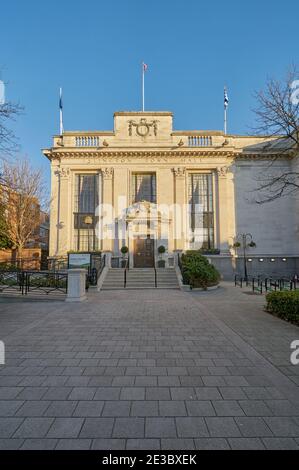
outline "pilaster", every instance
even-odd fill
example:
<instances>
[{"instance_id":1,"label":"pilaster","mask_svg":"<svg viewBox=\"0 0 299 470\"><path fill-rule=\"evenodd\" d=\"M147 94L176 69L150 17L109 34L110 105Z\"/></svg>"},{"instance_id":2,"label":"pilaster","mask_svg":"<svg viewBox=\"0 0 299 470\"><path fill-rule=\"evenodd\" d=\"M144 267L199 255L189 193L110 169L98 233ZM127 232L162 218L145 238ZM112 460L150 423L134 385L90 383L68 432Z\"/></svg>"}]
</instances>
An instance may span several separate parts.
<instances>
[{"instance_id":1,"label":"pilaster","mask_svg":"<svg viewBox=\"0 0 299 470\"><path fill-rule=\"evenodd\" d=\"M232 216L231 211L231 207L230 205L231 201L229 197L228 184L228 166L217 167L218 185L218 218L219 224L218 228L219 234L220 251L223 253L229 253L229 246L228 242L229 236L229 221Z\"/></svg>"},{"instance_id":2,"label":"pilaster","mask_svg":"<svg viewBox=\"0 0 299 470\"><path fill-rule=\"evenodd\" d=\"M174 250L184 250L185 246L185 241L187 236L186 225L186 218L187 216L185 208L186 208L186 171L185 167L177 167L173 169L175 185L174 183L174 200L175 204L174 217Z\"/></svg>"},{"instance_id":3,"label":"pilaster","mask_svg":"<svg viewBox=\"0 0 299 470\"><path fill-rule=\"evenodd\" d=\"M102 202L103 206L103 211L101 215L103 224L102 223L103 237L103 252L110 252L113 250L114 230L114 217L113 184L113 167L101 168L102 176L103 189L102 194L103 198Z\"/></svg>"}]
</instances>

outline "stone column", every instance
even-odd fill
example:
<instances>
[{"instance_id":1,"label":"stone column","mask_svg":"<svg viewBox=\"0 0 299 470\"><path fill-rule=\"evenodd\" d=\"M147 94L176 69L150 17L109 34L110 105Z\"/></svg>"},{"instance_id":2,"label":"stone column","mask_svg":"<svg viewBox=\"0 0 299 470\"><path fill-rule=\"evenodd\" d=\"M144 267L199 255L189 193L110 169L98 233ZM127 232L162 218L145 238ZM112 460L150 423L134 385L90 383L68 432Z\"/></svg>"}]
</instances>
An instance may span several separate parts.
<instances>
[{"instance_id":1,"label":"stone column","mask_svg":"<svg viewBox=\"0 0 299 470\"><path fill-rule=\"evenodd\" d=\"M68 279L67 294L66 301L70 302L74 302L83 301L87 299L86 294L86 269L68 269Z\"/></svg>"},{"instance_id":2,"label":"stone column","mask_svg":"<svg viewBox=\"0 0 299 470\"><path fill-rule=\"evenodd\" d=\"M219 228L218 226L219 240L221 253L229 254L229 245L228 241L229 237L229 220L232 215L230 209L230 200L228 196L227 178L228 168L227 166L222 166L217 168L218 182L218 214Z\"/></svg>"},{"instance_id":3,"label":"stone column","mask_svg":"<svg viewBox=\"0 0 299 470\"><path fill-rule=\"evenodd\" d=\"M174 177L175 181L174 201L175 205L174 222L174 249L177 251L181 251L185 249L185 245L187 237L186 224L187 219L186 208L186 172L184 167L173 168Z\"/></svg>"},{"instance_id":4,"label":"stone column","mask_svg":"<svg viewBox=\"0 0 299 470\"><path fill-rule=\"evenodd\" d=\"M51 239L51 253L55 243L54 255L59 256L65 256L70 247L68 246L71 218L71 211L69 205L69 180L70 170L66 167L56 167L55 174L57 178L56 191L57 197L55 201L57 205L54 223L54 227L51 231L55 234Z\"/></svg>"},{"instance_id":5,"label":"stone column","mask_svg":"<svg viewBox=\"0 0 299 470\"><path fill-rule=\"evenodd\" d=\"M103 210L101 215L102 219L103 241L102 245L103 249L103 253L107 254L106 258L106 262L109 264L111 260L111 254L113 249L114 235L114 212L113 203L114 205L113 196L113 170L112 166L107 168L102 168L102 181L103 185L102 198Z\"/></svg>"}]
</instances>

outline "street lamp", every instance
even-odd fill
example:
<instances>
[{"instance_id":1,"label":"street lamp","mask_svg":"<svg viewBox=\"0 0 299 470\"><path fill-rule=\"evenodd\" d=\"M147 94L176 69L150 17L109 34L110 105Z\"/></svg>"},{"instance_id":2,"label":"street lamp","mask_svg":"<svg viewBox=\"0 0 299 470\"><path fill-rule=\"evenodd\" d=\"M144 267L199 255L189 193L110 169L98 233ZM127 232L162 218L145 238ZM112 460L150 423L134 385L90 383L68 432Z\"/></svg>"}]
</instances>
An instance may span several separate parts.
<instances>
[{"instance_id":1,"label":"street lamp","mask_svg":"<svg viewBox=\"0 0 299 470\"><path fill-rule=\"evenodd\" d=\"M249 233L240 233L242 234L237 234L233 247L236 248L242 247L243 256L244 272L244 278L246 282L248 280L247 267L246 250L248 247L252 247L251 248L256 246L256 244L253 240L252 235Z\"/></svg>"},{"instance_id":2,"label":"street lamp","mask_svg":"<svg viewBox=\"0 0 299 470\"><path fill-rule=\"evenodd\" d=\"M90 216L86 216L84 219L84 224L86 224L88 228L88 252L90 252L90 226L92 225L93 221L92 217Z\"/></svg>"}]
</instances>

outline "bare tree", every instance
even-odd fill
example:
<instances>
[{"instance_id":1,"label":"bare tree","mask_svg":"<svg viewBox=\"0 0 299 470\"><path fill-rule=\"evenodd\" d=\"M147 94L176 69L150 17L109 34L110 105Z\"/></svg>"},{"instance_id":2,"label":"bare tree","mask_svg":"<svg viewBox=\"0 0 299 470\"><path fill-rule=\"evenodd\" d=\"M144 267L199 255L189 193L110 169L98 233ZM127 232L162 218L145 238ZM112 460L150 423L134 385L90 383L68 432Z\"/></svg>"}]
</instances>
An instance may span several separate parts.
<instances>
[{"instance_id":1,"label":"bare tree","mask_svg":"<svg viewBox=\"0 0 299 470\"><path fill-rule=\"evenodd\" d=\"M273 155L269 157L269 166L266 172L259 178L258 191L258 198L256 202L261 203L268 202L287 195L299 190L299 173L296 168L291 167L286 171L278 170L273 164L283 154L291 156L298 155L299 151L299 73L296 67L292 66L283 81L268 79L264 90L256 92L255 97L257 102L257 106L254 110L257 120L257 124L254 129L256 133L271 137L271 142L263 146L263 151L266 153L270 151Z\"/></svg>"},{"instance_id":2,"label":"bare tree","mask_svg":"<svg viewBox=\"0 0 299 470\"><path fill-rule=\"evenodd\" d=\"M19 148L18 144L17 139L13 131L8 124L9 121L14 121L17 115L18 115L22 112L23 108L18 104L10 102L5 102L2 104L0 104L0 159L2 160L9 156Z\"/></svg>"},{"instance_id":3,"label":"bare tree","mask_svg":"<svg viewBox=\"0 0 299 470\"><path fill-rule=\"evenodd\" d=\"M22 252L27 243L34 240L38 237L38 229L40 222L40 207L45 200L45 186L43 182L42 170L32 168L27 160L23 160L12 163L3 162L2 167L2 174L0 182L0 195L2 204L5 208L6 234L8 236L17 252L18 257L22 259Z\"/></svg>"}]
</instances>

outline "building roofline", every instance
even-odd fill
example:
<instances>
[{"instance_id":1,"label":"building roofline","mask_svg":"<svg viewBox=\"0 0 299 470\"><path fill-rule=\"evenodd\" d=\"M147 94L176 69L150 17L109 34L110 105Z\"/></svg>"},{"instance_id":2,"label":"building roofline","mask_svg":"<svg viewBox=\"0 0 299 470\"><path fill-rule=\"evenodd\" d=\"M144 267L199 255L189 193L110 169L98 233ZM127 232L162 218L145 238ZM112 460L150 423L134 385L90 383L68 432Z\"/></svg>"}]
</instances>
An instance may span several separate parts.
<instances>
[{"instance_id":1,"label":"building roofline","mask_svg":"<svg viewBox=\"0 0 299 470\"><path fill-rule=\"evenodd\" d=\"M118 112L114 112L113 117L117 116L134 115L138 115L143 116L141 115L165 116L173 116L173 113L169 111L116 111Z\"/></svg>"}]
</instances>

